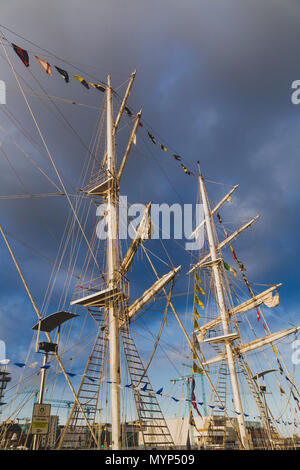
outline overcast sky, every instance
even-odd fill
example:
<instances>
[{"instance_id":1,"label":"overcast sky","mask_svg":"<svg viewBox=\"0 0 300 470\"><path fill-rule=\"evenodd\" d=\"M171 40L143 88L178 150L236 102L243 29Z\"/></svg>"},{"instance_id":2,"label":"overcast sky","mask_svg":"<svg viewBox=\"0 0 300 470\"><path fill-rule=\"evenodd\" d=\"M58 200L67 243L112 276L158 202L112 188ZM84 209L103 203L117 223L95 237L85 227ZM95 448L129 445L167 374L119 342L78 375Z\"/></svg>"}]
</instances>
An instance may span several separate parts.
<instances>
[{"instance_id":1,"label":"overcast sky","mask_svg":"<svg viewBox=\"0 0 300 470\"><path fill-rule=\"evenodd\" d=\"M0 28L7 40L29 50L30 68L26 69L11 48L7 49L16 71L25 79L24 88L40 91L40 83L48 94L103 108L103 95L94 89L88 91L73 79L66 85L56 72L48 78L33 56L37 55L75 74L105 82L107 73L111 73L113 88L122 94L131 71L137 69L136 79L128 104L136 112L143 107L144 128L138 130L138 144L128 163L121 192L134 202L196 203L197 179L186 175L170 155L170 151L181 155L186 166L195 172L198 159L205 178L225 185L207 183L210 197L216 203L228 190L228 185L241 184L231 203L221 214L230 232L257 214L261 216L258 222L236 242L235 247L246 267L250 281L263 284L282 282L280 307L269 315L271 330L287 328L298 321L299 284L299 141L300 107L291 103L291 83L300 77L299 35L300 31L300 6L298 0L225 0L146 1L122 0L5 1L1 5L1 25L9 29ZM98 115L98 110L60 103L46 107L45 101L29 97L55 161L69 190L77 187L81 167ZM53 259L65 225L68 204L51 199L46 201L0 200L0 221L6 230ZM8 356L21 361L28 348L35 316L4 244L1 241L0 318L0 336L7 342ZM0 124L39 164L57 183L57 179L43 149L22 97L17 91L15 80L0 48L0 78L7 83L7 106L34 140L33 145L1 111ZM47 192L54 192L0 129L0 140L10 162L0 153L1 195ZM37 300L41 306L51 270L49 265L12 238L12 243ZM170 242L168 248L175 265L182 264L187 268L191 257ZM168 152L163 152L146 138L146 127L168 147ZM132 292L152 280L137 266L139 276ZM123 130L120 134L120 154L126 137ZM177 308L185 308L185 301L178 300ZM53 59L45 50L68 62ZM69 120L67 125L58 110ZM259 334L263 335L263 328L258 326Z\"/></svg>"}]
</instances>

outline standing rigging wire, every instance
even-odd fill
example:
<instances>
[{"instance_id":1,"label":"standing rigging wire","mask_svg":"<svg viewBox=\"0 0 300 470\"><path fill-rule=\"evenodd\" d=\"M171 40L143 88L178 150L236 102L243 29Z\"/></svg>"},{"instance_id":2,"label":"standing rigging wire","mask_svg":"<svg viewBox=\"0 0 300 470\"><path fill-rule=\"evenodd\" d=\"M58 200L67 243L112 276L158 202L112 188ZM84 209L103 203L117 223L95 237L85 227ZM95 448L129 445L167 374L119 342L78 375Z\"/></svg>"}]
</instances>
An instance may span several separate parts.
<instances>
[{"instance_id":1,"label":"standing rigging wire","mask_svg":"<svg viewBox=\"0 0 300 470\"><path fill-rule=\"evenodd\" d=\"M46 227L47 231L56 243L58 244L58 240L49 226L43 214L34 198L30 197L30 200L34 209L34 210L37 214L43 225ZM31 194L28 190L20 176L15 168L11 162L7 154L4 150L2 145L1 144L0 149L8 164L12 171L15 175L20 184L23 188L25 192L28 196L31 196Z\"/></svg>"},{"instance_id":2,"label":"standing rigging wire","mask_svg":"<svg viewBox=\"0 0 300 470\"><path fill-rule=\"evenodd\" d=\"M243 315L245 316L255 338L257 338L257 335L252 325L251 324L249 319L246 313ZM270 368L272 368L271 364L267 355L267 354L264 347L263 349L263 353L268 363ZM281 386L281 384L279 379L276 373L274 371L274 375L279 386L280 388ZM227 233L224 226L223 225L220 217L218 217L221 225L225 234ZM244 270L244 268L241 262L237 259L237 263L239 267L240 271L242 266ZM231 303L233 306L233 301L231 297ZM227 280L227 284L228 282L228 278L229 277L225 276ZM264 317L261 310L261 314L264 320ZM280 353L279 349L277 347L277 351ZM236 322L237 329L238 328L239 330L239 328ZM215 236L217 236L216 233L215 231ZM245 278L245 275L242 276ZM289 373L288 369L287 372Z\"/></svg>"},{"instance_id":3,"label":"standing rigging wire","mask_svg":"<svg viewBox=\"0 0 300 470\"><path fill-rule=\"evenodd\" d=\"M9 62L15 77L20 88L22 92L23 96L36 127L43 143L46 151L57 176L63 189L64 193L65 193L72 211L82 231L83 235L90 250L91 250L89 243L87 239L86 235L83 230L81 224L75 211L73 205L67 192L64 184L47 145L45 141L44 137L40 129L27 99L23 91L22 87L13 67L1 38L0 37L0 41ZM96 259L93 254L94 260L98 268L100 273L102 272L99 267Z\"/></svg>"},{"instance_id":4,"label":"standing rigging wire","mask_svg":"<svg viewBox=\"0 0 300 470\"><path fill-rule=\"evenodd\" d=\"M54 279L56 279L59 270L68 245L72 230L76 229L75 228L75 222L76 222L74 218L72 218L72 213L69 214L69 219L65 228L65 232L66 232L68 224L70 224L69 233L65 242L65 247L60 255L61 259L56 275ZM88 161L90 157L87 153L86 160L86 165L84 165L82 170L81 173L80 180L85 178L87 174L88 168ZM75 205L75 209L77 212L80 208L83 202L78 199ZM50 281L52 286L53 285L53 281L51 281L51 277L50 276L49 283L49 288L50 286ZM58 250L57 257L57 261L59 256L59 252ZM96 123L95 132L98 125L98 123ZM84 202L85 205L88 202ZM63 237L62 240L63 242ZM53 273L54 275L54 270Z\"/></svg>"}]
</instances>

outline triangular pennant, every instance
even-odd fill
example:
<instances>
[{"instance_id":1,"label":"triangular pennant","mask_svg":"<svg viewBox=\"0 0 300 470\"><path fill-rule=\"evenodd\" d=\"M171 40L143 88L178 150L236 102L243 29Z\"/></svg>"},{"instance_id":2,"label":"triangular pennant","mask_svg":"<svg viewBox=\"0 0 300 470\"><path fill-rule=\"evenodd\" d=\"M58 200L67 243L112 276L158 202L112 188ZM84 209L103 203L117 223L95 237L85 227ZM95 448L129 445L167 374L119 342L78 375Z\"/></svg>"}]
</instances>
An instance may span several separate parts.
<instances>
[{"instance_id":1,"label":"triangular pennant","mask_svg":"<svg viewBox=\"0 0 300 470\"><path fill-rule=\"evenodd\" d=\"M69 81L69 76L68 72L63 69L59 68L58 66L54 66L58 72L62 77L65 81L67 84Z\"/></svg>"},{"instance_id":2,"label":"triangular pennant","mask_svg":"<svg viewBox=\"0 0 300 470\"><path fill-rule=\"evenodd\" d=\"M124 107L126 108L124 108L126 112L129 116L132 116L133 114L131 110L126 106Z\"/></svg>"},{"instance_id":3,"label":"triangular pennant","mask_svg":"<svg viewBox=\"0 0 300 470\"><path fill-rule=\"evenodd\" d=\"M72 76L79 81L85 88L89 89L89 85L88 84L82 77L75 75Z\"/></svg>"},{"instance_id":4,"label":"triangular pennant","mask_svg":"<svg viewBox=\"0 0 300 470\"><path fill-rule=\"evenodd\" d=\"M161 148L163 151L167 151L167 149L163 144L159 142L159 144Z\"/></svg>"},{"instance_id":5,"label":"triangular pennant","mask_svg":"<svg viewBox=\"0 0 300 470\"><path fill-rule=\"evenodd\" d=\"M224 261L223 260L223 264L226 270L232 272L236 278L236 274L237 274L235 269L233 268Z\"/></svg>"},{"instance_id":6,"label":"triangular pennant","mask_svg":"<svg viewBox=\"0 0 300 470\"><path fill-rule=\"evenodd\" d=\"M257 315L257 321L261 320L260 319L260 313L258 309L256 309Z\"/></svg>"},{"instance_id":7,"label":"triangular pennant","mask_svg":"<svg viewBox=\"0 0 300 470\"><path fill-rule=\"evenodd\" d=\"M27 51L12 43L13 48L14 50L21 60L26 67L29 67L29 57Z\"/></svg>"},{"instance_id":8,"label":"triangular pennant","mask_svg":"<svg viewBox=\"0 0 300 470\"><path fill-rule=\"evenodd\" d=\"M147 132L149 137L153 143L154 144L156 144L156 141L154 136L148 131Z\"/></svg>"},{"instance_id":9,"label":"triangular pennant","mask_svg":"<svg viewBox=\"0 0 300 470\"><path fill-rule=\"evenodd\" d=\"M192 173L192 172L188 170L186 166L182 163L180 163L180 164L184 171L187 175L191 175Z\"/></svg>"},{"instance_id":10,"label":"triangular pennant","mask_svg":"<svg viewBox=\"0 0 300 470\"><path fill-rule=\"evenodd\" d=\"M45 71L48 75L52 76L52 70L50 64L46 61L42 59L37 56L35 56L35 57Z\"/></svg>"},{"instance_id":11,"label":"triangular pennant","mask_svg":"<svg viewBox=\"0 0 300 470\"><path fill-rule=\"evenodd\" d=\"M97 89L102 92L105 92L106 88L102 85L98 84L95 84L91 82L89 82L90 85L96 89Z\"/></svg>"},{"instance_id":12,"label":"triangular pennant","mask_svg":"<svg viewBox=\"0 0 300 470\"><path fill-rule=\"evenodd\" d=\"M200 284L204 284L203 283L198 272L196 270L195 273L195 278Z\"/></svg>"},{"instance_id":13,"label":"triangular pennant","mask_svg":"<svg viewBox=\"0 0 300 470\"><path fill-rule=\"evenodd\" d=\"M195 294L195 298L194 299L196 304L198 305L203 309L204 309L204 305L199 299L197 295L198 294Z\"/></svg>"},{"instance_id":14,"label":"triangular pennant","mask_svg":"<svg viewBox=\"0 0 300 470\"><path fill-rule=\"evenodd\" d=\"M198 373L203 375L204 374L202 369L194 362L193 363L192 372L194 373Z\"/></svg>"},{"instance_id":15,"label":"triangular pennant","mask_svg":"<svg viewBox=\"0 0 300 470\"><path fill-rule=\"evenodd\" d=\"M181 157L180 156L175 154L171 154L171 155L175 160L180 161L181 161Z\"/></svg>"},{"instance_id":16,"label":"triangular pennant","mask_svg":"<svg viewBox=\"0 0 300 470\"><path fill-rule=\"evenodd\" d=\"M202 295L206 295L206 294L203 289L199 286L197 282L195 282L195 291L201 293Z\"/></svg>"},{"instance_id":17,"label":"triangular pennant","mask_svg":"<svg viewBox=\"0 0 300 470\"><path fill-rule=\"evenodd\" d=\"M198 321L200 317L200 316L196 307L195 305L194 307L194 316L195 316Z\"/></svg>"},{"instance_id":18,"label":"triangular pennant","mask_svg":"<svg viewBox=\"0 0 300 470\"><path fill-rule=\"evenodd\" d=\"M199 326L197 322L196 318L194 318L193 329L195 330L199 330Z\"/></svg>"}]
</instances>

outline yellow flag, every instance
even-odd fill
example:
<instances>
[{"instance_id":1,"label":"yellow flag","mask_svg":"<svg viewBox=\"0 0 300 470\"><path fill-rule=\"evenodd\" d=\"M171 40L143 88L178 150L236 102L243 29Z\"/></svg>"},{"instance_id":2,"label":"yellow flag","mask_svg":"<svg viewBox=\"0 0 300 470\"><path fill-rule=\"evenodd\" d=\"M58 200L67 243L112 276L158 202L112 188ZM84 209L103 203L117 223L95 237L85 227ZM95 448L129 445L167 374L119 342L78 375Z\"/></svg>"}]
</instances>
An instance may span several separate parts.
<instances>
[{"instance_id":1,"label":"yellow flag","mask_svg":"<svg viewBox=\"0 0 300 470\"><path fill-rule=\"evenodd\" d=\"M204 305L199 299L197 295L198 294L195 294L195 298L194 300L197 305L199 305L204 311Z\"/></svg>"},{"instance_id":2,"label":"yellow flag","mask_svg":"<svg viewBox=\"0 0 300 470\"><path fill-rule=\"evenodd\" d=\"M202 281L200 277L198 272L196 270L195 272L195 279L199 282L200 282L201 285L202 283Z\"/></svg>"},{"instance_id":3,"label":"yellow flag","mask_svg":"<svg viewBox=\"0 0 300 470\"><path fill-rule=\"evenodd\" d=\"M196 307L195 305L194 308L194 315L197 320L199 320L200 316Z\"/></svg>"},{"instance_id":4,"label":"yellow flag","mask_svg":"<svg viewBox=\"0 0 300 470\"><path fill-rule=\"evenodd\" d=\"M196 319L194 317L194 321L193 328L195 330L199 330L199 326Z\"/></svg>"},{"instance_id":5,"label":"yellow flag","mask_svg":"<svg viewBox=\"0 0 300 470\"><path fill-rule=\"evenodd\" d=\"M83 77L77 75L73 75L73 77L79 81L85 88L89 89L89 86L87 82L85 81Z\"/></svg>"},{"instance_id":6,"label":"yellow flag","mask_svg":"<svg viewBox=\"0 0 300 470\"><path fill-rule=\"evenodd\" d=\"M193 363L192 372L195 373L203 374L203 370L194 362Z\"/></svg>"},{"instance_id":7,"label":"yellow flag","mask_svg":"<svg viewBox=\"0 0 300 470\"><path fill-rule=\"evenodd\" d=\"M206 295L206 294L203 289L199 286L197 282L195 282L195 291L200 293L204 295Z\"/></svg>"},{"instance_id":8,"label":"yellow flag","mask_svg":"<svg viewBox=\"0 0 300 470\"><path fill-rule=\"evenodd\" d=\"M272 343L270 343L271 347L272 347L273 351L275 354L275 355L279 355L278 354L274 347Z\"/></svg>"}]
</instances>

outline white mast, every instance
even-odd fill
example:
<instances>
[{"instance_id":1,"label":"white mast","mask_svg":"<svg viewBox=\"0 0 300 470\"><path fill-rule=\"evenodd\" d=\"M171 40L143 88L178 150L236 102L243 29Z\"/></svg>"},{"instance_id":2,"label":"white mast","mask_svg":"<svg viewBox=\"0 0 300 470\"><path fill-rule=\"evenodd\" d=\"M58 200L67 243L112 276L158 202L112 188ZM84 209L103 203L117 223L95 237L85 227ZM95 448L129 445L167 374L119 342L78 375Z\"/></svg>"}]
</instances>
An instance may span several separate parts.
<instances>
[{"instance_id":1,"label":"white mast","mask_svg":"<svg viewBox=\"0 0 300 470\"><path fill-rule=\"evenodd\" d=\"M115 278L117 266L117 201L116 176L115 147L112 96L110 82L110 75L107 79L107 153L107 169L109 174L113 179L113 183L110 187L107 197L107 279L108 287L113 288L116 282ZM109 349L110 355L111 409L112 439L112 450L121 450L120 399L120 364L120 349L119 326L119 312L112 298L109 302Z\"/></svg>"},{"instance_id":2,"label":"white mast","mask_svg":"<svg viewBox=\"0 0 300 470\"><path fill-rule=\"evenodd\" d=\"M203 178L200 172L200 166L199 168L199 182L206 224L206 227L212 263L212 271L216 288L217 296L217 301L220 312L224 336L229 335L230 333L230 327L229 318L224 299L221 276L219 269L219 259L217 255L217 251L212 229L211 216L208 204L206 192ZM227 340L225 343L225 349L231 380L234 402L236 410L239 414L237 419L238 423L241 441L244 448L249 450L249 442L245 425L241 399L237 377L235 363L231 341Z\"/></svg>"}]
</instances>

